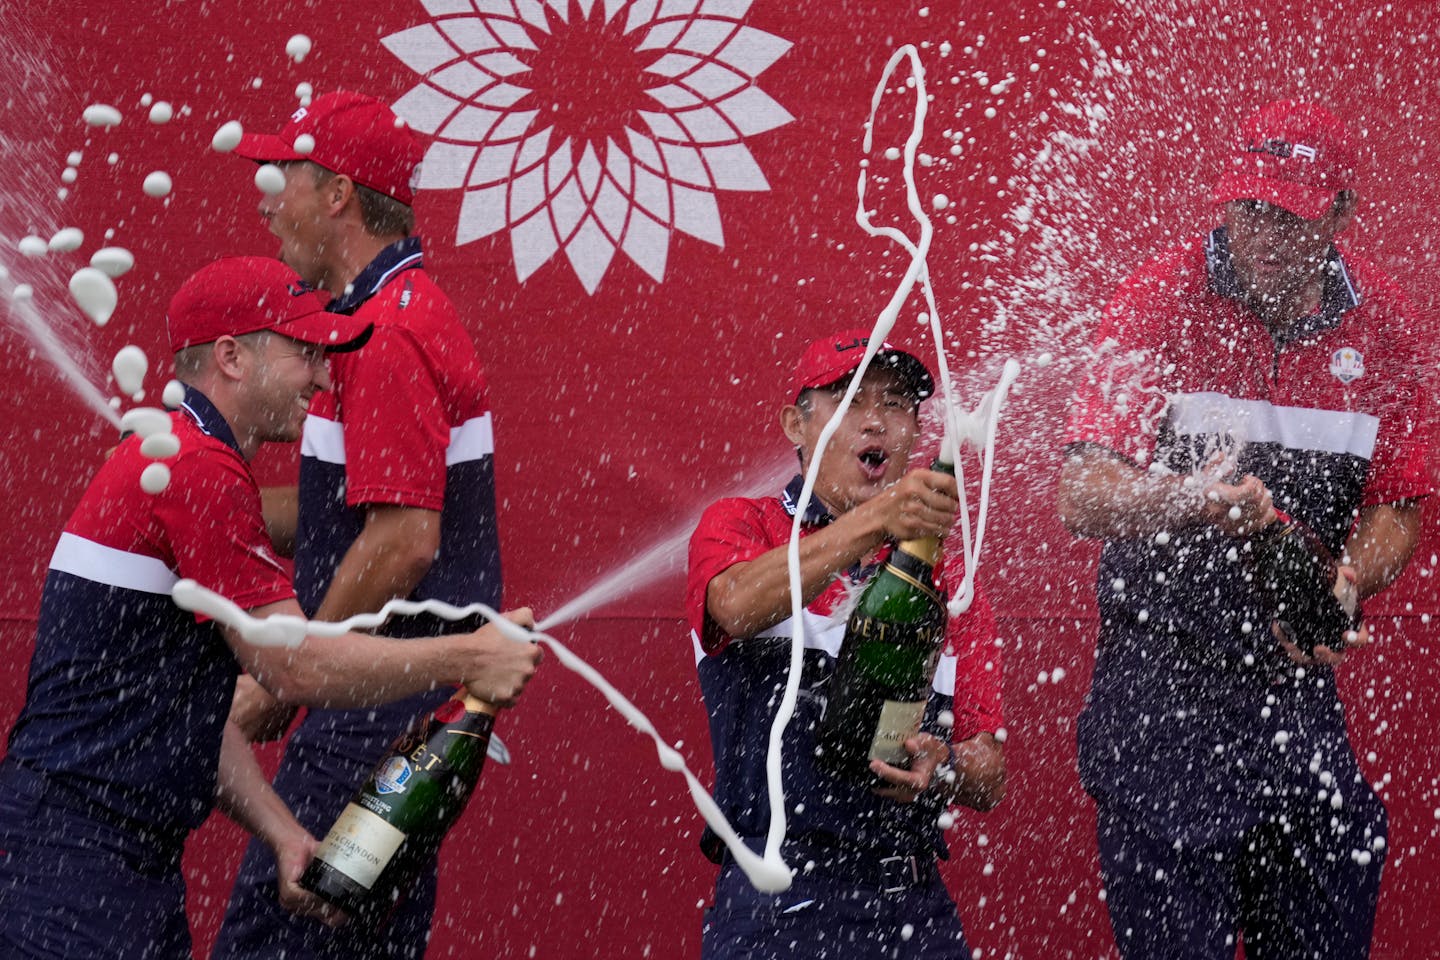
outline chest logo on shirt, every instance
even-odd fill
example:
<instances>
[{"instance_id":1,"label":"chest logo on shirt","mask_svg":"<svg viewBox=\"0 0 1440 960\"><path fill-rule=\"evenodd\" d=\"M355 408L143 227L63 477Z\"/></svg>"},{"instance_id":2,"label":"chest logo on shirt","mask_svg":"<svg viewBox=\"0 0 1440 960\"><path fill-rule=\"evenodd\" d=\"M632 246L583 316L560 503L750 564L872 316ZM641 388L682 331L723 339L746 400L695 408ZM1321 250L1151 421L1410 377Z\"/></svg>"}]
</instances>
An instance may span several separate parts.
<instances>
[{"instance_id":1,"label":"chest logo on shirt","mask_svg":"<svg viewBox=\"0 0 1440 960\"><path fill-rule=\"evenodd\" d=\"M1348 384L1364 375L1365 370L1363 355L1352 347L1342 347L1334 352L1329 371L1344 384Z\"/></svg>"}]
</instances>

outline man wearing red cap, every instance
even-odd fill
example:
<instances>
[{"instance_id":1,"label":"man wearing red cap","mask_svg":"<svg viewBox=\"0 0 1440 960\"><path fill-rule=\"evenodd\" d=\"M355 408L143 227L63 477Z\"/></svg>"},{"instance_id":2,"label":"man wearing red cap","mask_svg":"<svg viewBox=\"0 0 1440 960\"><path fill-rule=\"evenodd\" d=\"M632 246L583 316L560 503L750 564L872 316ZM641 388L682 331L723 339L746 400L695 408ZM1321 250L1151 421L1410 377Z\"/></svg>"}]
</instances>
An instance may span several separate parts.
<instances>
[{"instance_id":1,"label":"man wearing red cap","mask_svg":"<svg viewBox=\"0 0 1440 960\"><path fill-rule=\"evenodd\" d=\"M1003 752L995 734L1001 726L1000 660L989 606L980 595L964 615L950 620L921 733L905 744L913 759L907 770L872 761L879 789L848 778L816 761L817 729L846 625L841 609L847 595L877 570L896 541L947 533L958 507L955 477L926 469L909 469L909 457L919 429L918 404L933 392L933 380L922 361L886 343L878 350L823 457L801 530L800 577L806 609L801 691L780 758L789 825L781 855L797 872L789 890L779 895L757 893L715 835L707 830L700 847L722 867L704 928L702 954L707 960L781 958L970 958L953 900L940 880L936 860L949 855L937 820L950 802L989 810L1004 794ZM765 771L770 730L786 680L793 630L786 551L804 478L797 475L778 497L721 500L706 510L691 540L686 602L698 672L709 716L716 773L715 801L748 847L761 852L771 821ZM870 331L856 330L813 342L801 358L779 422L808 470L822 434L868 349ZM955 772L954 779L938 774L942 762Z\"/></svg>"},{"instance_id":2,"label":"man wearing red cap","mask_svg":"<svg viewBox=\"0 0 1440 960\"><path fill-rule=\"evenodd\" d=\"M1270 103L1248 120L1215 194L1225 221L1202 240L1163 253L1122 284L1101 318L1094 375L1081 385L1071 416L1058 502L1062 518L1075 534L1104 540L1098 579L1100 639L1090 695L1079 725L1080 774L1097 805L1101 863L1115 939L1126 958L1233 958L1240 937L1248 957L1367 957L1385 849L1386 814L1350 747L1333 669L1370 634L1345 614L1400 574L1417 542L1421 499L1432 491L1427 465L1430 419L1406 299L1382 272L1337 240L1355 216L1357 152L1348 129L1324 108L1290 101ZM1280 538L1314 536L1321 586L1287 588L1300 580L1270 562ZM1326 617L1298 618L1309 607Z\"/></svg>"},{"instance_id":3,"label":"man wearing red cap","mask_svg":"<svg viewBox=\"0 0 1440 960\"><path fill-rule=\"evenodd\" d=\"M534 645L505 640L493 627L427 644L356 634L337 639L306 637L296 649L252 645L232 629L179 609L171 600L171 587L187 578L220 593L255 616L301 616L288 573L273 555L249 461L265 442L299 440L306 403L328 384L325 355L356 350L372 335L367 322L327 312L293 271L265 257L215 261L188 279L171 301L166 320L184 398L161 428L125 438L99 470L69 520L51 559L43 593L26 699L0 766L0 953L7 958L73 957L157 960L192 956L180 859L186 835L205 820L216 800L278 851L302 851L286 863L286 895L305 906L296 882L313 841L283 808L266 800L263 781L232 776L220 757L248 749L227 725L232 689L242 666L285 703L369 705L464 679L478 695L513 701L536 668ZM158 463L164 483L149 482ZM528 610L508 615L529 624Z\"/></svg>"},{"instance_id":4,"label":"man wearing red cap","mask_svg":"<svg viewBox=\"0 0 1440 960\"><path fill-rule=\"evenodd\" d=\"M424 147L384 102L344 90L322 96L298 110L277 135L246 134L235 151L243 157L280 166L286 178L282 193L262 199L259 211L280 244L279 256L312 284L334 295L327 309L373 322L376 332L363 352L331 361L333 390L316 398L305 422L298 493L286 510L268 512L282 540L293 530L297 596L308 615L333 621L379 609L392 598L500 605L501 575L494 488L493 435L485 377L474 345L452 304L425 272L411 207ZM273 857L254 841L243 862L214 954L215 958L410 957L428 937L436 880L433 858L382 924L355 919L339 932L288 913L277 900ZM322 837L393 739L447 696L438 690L374 710L311 710L294 730L275 778L275 789L311 833ZM233 719L255 740L281 735L292 717L255 685L242 678ZM428 637L467 629L433 616L392 619L386 629L397 636Z\"/></svg>"}]
</instances>

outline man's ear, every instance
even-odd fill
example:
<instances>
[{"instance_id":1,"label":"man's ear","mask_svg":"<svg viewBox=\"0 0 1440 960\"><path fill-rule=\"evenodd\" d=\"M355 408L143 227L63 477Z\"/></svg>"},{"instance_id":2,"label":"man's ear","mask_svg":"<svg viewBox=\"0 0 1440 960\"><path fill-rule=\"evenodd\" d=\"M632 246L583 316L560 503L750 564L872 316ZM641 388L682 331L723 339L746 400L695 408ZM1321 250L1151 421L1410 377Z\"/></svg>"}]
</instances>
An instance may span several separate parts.
<instances>
[{"instance_id":1,"label":"man's ear","mask_svg":"<svg viewBox=\"0 0 1440 960\"><path fill-rule=\"evenodd\" d=\"M225 378L238 382L244 378L245 374L243 347L235 337L226 335L221 337L212 343L211 350L216 370Z\"/></svg>"},{"instance_id":2,"label":"man's ear","mask_svg":"<svg viewBox=\"0 0 1440 960\"><path fill-rule=\"evenodd\" d=\"M798 405L792 404L781 408L779 415L780 424L788 440L798 447L802 445L804 440L803 426L808 417L805 411Z\"/></svg>"},{"instance_id":3,"label":"man's ear","mask_svg":"<svg viewBox=\"0 0 1440 960\"><path fill-rule=\"evenodd\" d=\"M1358 207L1358 194L1355 190L1347 189L1339 192L1328 214L1332 222L1332 235L1339 235L1353 223Z\"/></svg>"},{"instance_id":4,"label":"man's ear","mask_svg":"<svg viewBox=\"0 0 1440 960\"><path fill-rule=\"evenodd\" d=\"M346 175L336 174L325 184L323 197L332 216L336 215L348 205L352 198L356 197L356 186L353 180Z\"/></svg>"}]
</instances>

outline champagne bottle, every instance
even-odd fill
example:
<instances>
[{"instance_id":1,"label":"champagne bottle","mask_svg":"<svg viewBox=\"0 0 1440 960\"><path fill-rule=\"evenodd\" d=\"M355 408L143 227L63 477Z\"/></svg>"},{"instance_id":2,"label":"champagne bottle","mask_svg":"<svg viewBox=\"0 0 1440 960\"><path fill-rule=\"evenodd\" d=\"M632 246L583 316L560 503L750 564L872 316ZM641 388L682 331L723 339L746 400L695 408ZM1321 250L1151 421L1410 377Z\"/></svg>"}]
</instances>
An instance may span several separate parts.
<instances>
[{"instance_id":1,"label":"champagne bottle","mask_svg":"<svg viewBox=\"0 0 1440 960\"><path fill-rule=\"evenodd\" d=\"M1277 510L1277 520L1252 537L1250 553L1260 588L1270 605L1272 619L1280 624L1282 630L1304 653L1311 654L1318 643L1338 650L1344 643L1345 631L1358 629L1361 613L1356 605L1345 606L1333 593L1338 563L1328 548L1309 527Z\"/></svg>"},{"instance_id":2,"label":"champagne bottle","mask_svg":"<svg viewBox=\"0 0 1440 960\"><path fill-rule=\"evenodd\" d=\"M398 738L332 826L301 879L302 887L351 914L363 913L381 890L393 891L425 853L433 851L461 813L481 774L497 708L461 690L435 710L421 729Z\"/></svg>"},{"instance_id":3,"label":"champagne bottle","mask_svg":"<svg viewBox=\"0 0 1440 960\"><path fill-rule=\"evenodd\" d=\"M864 589L848 619L845 636L832 677L819 733L823 759L832 769L859 778L869 778L868 762L874 758L899 767L908 767L910 756L903 744L918 732L930 694L936 665L944 644L947 619L945 604L934 581L941 554L940 538L932 536L900 542ZM930 469L954 475L953 456L948 439Z\"/></svg>"}]
</instances>

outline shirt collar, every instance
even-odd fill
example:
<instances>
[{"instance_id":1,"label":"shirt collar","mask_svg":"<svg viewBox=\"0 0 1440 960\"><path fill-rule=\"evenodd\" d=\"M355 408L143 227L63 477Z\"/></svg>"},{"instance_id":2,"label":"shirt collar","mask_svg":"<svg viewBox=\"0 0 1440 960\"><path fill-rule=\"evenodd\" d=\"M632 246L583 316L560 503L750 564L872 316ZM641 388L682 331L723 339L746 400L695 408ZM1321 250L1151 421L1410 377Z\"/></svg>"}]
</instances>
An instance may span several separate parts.
<instances>
[{"instance_id":1,"label":"shirt collar","mask_svg":"<svg viewBox=\"0 0 1440 960\"><path fill-rule=\"evenodd\" d=\"M786 486L780 497L782 505L789 516L794 516L802 493L805 479L803 475L797 473ZM824 526L836 519L817 497L812 496L802 521L805 525Z\"/></svg>"},{"instance_id":2,"label":"shirt collar","mask_svg":"<svg viewBox=\"0 0 1440 960\"><path fill-rule=\"evenodd\" d=\"M328 304L326 310L333 313L351 315L369 299L396 274L406 269L417 268L423 264L420 238L412 236L401 239L383 249L356 277L347 290Z\"/></svg>"},{"instance_id":3,"label":"shirt collar","mask_svg":"<svg viewBox=\"0 0 1440 960\"><path fill-rule=\"evenodd\" d=\"M1287 330L1282 338L1277 338L1282 344L1308 338L1338 326L1345 312L1361 304L1361 298L1340 252L1332 245L1327 262L1323 268L1326 274L1319 307L1314 313L1301 318ZM1211 289L1220 296L1235 300L1241 299L1240 285L1228 245L1228 229L1222 225L1211 231L1206 244L1206 262Z\"/></svg>"},{"instance_id":4,"label":"shirt collar","mask_svg":"<svg viewBox=\"0 0 1440 960\"><path fill-rule=\"evenodd\" d=\"M187 384L184 388L184 397L180 409L189 416L202 432L224 443L244 459L243 454L240 449L230 426L223 416L208 398L196 388Z\"/></svg>"}]
</instances>

